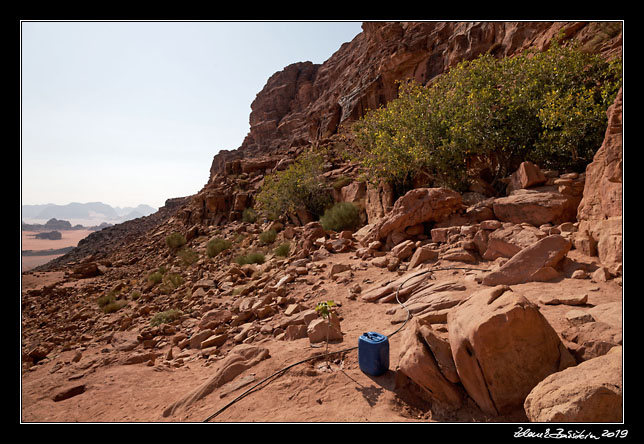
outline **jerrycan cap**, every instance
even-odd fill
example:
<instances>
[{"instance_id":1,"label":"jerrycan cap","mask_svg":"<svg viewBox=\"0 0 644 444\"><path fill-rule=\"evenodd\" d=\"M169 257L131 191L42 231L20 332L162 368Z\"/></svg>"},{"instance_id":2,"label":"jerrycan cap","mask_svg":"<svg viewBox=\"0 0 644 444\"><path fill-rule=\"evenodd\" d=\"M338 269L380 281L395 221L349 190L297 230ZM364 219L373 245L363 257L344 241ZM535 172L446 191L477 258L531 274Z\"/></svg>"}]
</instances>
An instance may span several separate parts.
<instances>
[{"instance_id":1,"label":"jerrycan cap","mask_svg":"<svg viewBox=\"0 0 644 444\"><path fill-rule=\"evenodd\" d=\"M376 332L364 332L362 336L367 340L374 343L378 342L382 342L388 339L387 338L386 336Z\"/></svg>"}]
</instances>

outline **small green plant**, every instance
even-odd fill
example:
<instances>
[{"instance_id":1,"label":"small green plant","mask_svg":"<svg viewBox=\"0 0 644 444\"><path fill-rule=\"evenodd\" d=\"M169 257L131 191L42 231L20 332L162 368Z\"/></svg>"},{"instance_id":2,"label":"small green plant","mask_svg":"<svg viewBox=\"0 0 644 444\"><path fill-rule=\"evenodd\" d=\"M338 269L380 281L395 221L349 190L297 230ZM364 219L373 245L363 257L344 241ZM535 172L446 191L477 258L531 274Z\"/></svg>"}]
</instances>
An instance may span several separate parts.
<instances>
[{"instance_id":1,"label":"small green plant","mask_svg":"<svg viewBox=\"0 0 644 444\"><path fill-rule=\"evenodd\" d=\"M274 250L274 254L277 256L282 257L287 257L290 251L290 243L286 242L281 244Z\"/></svg>"},{"instance_id":2,"label":"small green plant","mask_svg":"<svg viewBox=\"0 0 644 444\"><path fill-rule=\"evenodd\" d=\"M331 317L335 314L335 310L336 305L334 301L328 300L329 301L318 302L315 309L316 313L321 317L326 320L327 324L326 353L328 353L328 334L331 323Z\"/></svg>"},{"instance_id":3,"label":"small green plant","mask_svg":"<svg viewBox=\"0 0 644 444\"><path fill-rule=\"evenodd\" d=\"M163 283L166 288L170 291L174 290L183 284L184 280L182 276L176 273L166 273L163 278Z\"/></svg>"},{"instance_id":4,"label":"small green plant","mask_svg":"<svg viewBox=\"0 0 644 444\"><path fill-rule=\"evenodd\" d=\"M257 212L252 208L245 208L242 213L242 221L248 223L255 223L258 217Z\"/></svg>"},{"instance_id":5,"label":"small green plant","mask_svg":"<svg viewBox=\"0 0 644 444\"><path fill-rule=\"evenodd\" d=\"M252 264L263 264L265 260L265 255L260 252L252 252L246 255L242 255L235 258L235 262L239 265Z\"/></svg>"},{"instance_id":6,"label":"small green plant","mask_svg":"<svg viewBox=\"0 0 644 444\"><path fill-rule=\"evenodd\" d=\"M115 312L127 305L127 301L123 300L117 300L118 291L111 291L97 299L97 303L103 312L106 314Z\"/></svg>"},{"instance_id":7,"label":"small green plant","mask_svg":"<svg viewBox=\"0 0 644 444\"><path fill-rule=\"evenodd\" d=\"M358 227L360 223L359 208L352 203L348 202L339 202L334 205L325 211L324 215L320 218L320 222L325 230L340 231L350 229L354 229Z\"/></svg>"},{"instance_id":8,"label":"small green plant","mask_svg":"<svg viewBox=\"0 0 644 444\"><path fill-rule=\"evenodd\" d=\"M176 250L183 246L187 243L185 236L178 232L174 232L166 237L165 240L166 246L172 250Z\"/></svg>"},{"instance_id":9,"label":"small green plant","mask_svg":"<svg viewBox=\"0 0 644 444\"><path fill-rule=\"evenodd\" d=\"M336 305L334 301L330 300L329 301L325 301L317 303L315 310L317 314L323 318L328 320L330 318L331 314L335 312Z\"/></svg>"},{"instance_id":10,"label":"small green plant","mask_svg":"<svg viewBox=\"0 0 644 444\"><path fill-rule=\"evenodd\" d=\"M206 246L206 251L207 255L211 258L216 256L222 252L228 249L232 246L232 242L230 240L222 238L214 238L209 241Z\"/></svg>"},{"instance_id":11,"label":"small green plant","mask_svg":"<svg viewBox=\"0 0 644 444\"><path fill-rule=\"evenodd\" d=\"M262 244L266 245L271 244L275 241L277 234L275 230L271 229L263 232L259 235L259 239Z\"/></svg>"},{"instance_id":12,"label":"small green plant","mask_svg":"<svg viewBox=\"0 0 644 444\"><path fill-rule=\"evenodd\" d=\"M166 323L170 323L176 320L181 316L182 312L176 309L170 309L156 314L151 318L150 325L153 326L158 326Z\"/></svg>"},{"instance_id":13,"label":"small green plant","mask_svg":"<svg viewBox=\"0 0 644 444\"><path fill-rule=\"evenodd\" d=\"M116 296L110 293L106 293L106 294L99 297L96 301L99 306L101 308L116 300Z\"/></svg>"}]
</instances>

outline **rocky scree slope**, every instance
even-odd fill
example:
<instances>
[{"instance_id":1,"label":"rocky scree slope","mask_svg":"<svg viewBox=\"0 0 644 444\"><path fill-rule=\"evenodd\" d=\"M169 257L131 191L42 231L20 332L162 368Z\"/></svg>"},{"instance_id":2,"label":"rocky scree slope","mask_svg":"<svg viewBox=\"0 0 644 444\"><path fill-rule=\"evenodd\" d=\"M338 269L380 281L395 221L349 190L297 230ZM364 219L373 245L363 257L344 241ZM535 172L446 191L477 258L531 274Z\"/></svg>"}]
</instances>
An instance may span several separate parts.
<instances>
[{"instance_id":1,"label":"rocky scree slope","mask_svg":"<svg viewBox=\"0 0 644 444\"><path fill-rule=\"evenodd\" d=\"M508 180L510 193L502 198L438 189L417 189L395 200L390 189L371 190L356 180L334 191L336 200L354 202L364 210L366 225L357 232L332 233L303 216L272 223L247 223L240 220L267 172L284 167L307 145L332 143L340 125L394 96L393 80L412 76L426 82L452 64L488 50L504 56L529 46L543 47L560 30L609 54L620 50L621 34L596 42L597 23L433 23L411 24L365 23L363 32L321 65L294 64L272 77L252 105L251 131L239 150L219 153L213 160L210 182L194 196L169 202L156 215L102 231L46 270L60 270L52 284L23 286L22 336L24 378L34 378L42 372L66 378L44 402L62 409L60 402L73 397L77 403L91 386L82 382L92 374L113 366L141 365L159 372L190 367L193 362L218 369L201 387L155 411L155 420L172 420L200 405L210 394L239 379L241 373L274 361L270 357L300 340L315 344L321 340L313 304L320 299L342 300L339 310L343 333L359 334L362 326L347 325L352 315L385 307L364 323L385 330L406 320L406 311L394 303L396 283L405 282L414 322L405 329L408 353L392 354L397 396L405 389L426 402L423 412L475 411L479 420L518 411L535 421L531 393L539 388L539 380L522 387L514 398L485 386L485 376L468 369L467 355L488 356L489 341L471 342L478 328L491 328L485 317L464 324L458 314L484 300L492 320L500 313L523 313L533 319L531 332L549 335L550 350L528 354L527 369L548 354L545 367L532 368L542 381L621 346L621 261L621 147L621 92L610 112L605 142L585 174L561 174L525 162ZM324 173L329 180L351 175L355 166L335 159ZM208 240L217 237L232 240L232 246L211 259L206 253ZM263 250L265 263L237 265L233 259L242 252ZM571 402L570 395L552 396L550 409L575 420L575 410L555 407ZM185 256L167 247L164 239L178 231L186 238ZM502 368L492 355L483 365L483 371L518 377L514 369ZM495 327L498 337L522 336L531 345L528 333ZM117 310L107 314L96 302L99 297L112 298ZM419 273L427 269L453 268L453 273L431 282L434 273ZM290 253L284 258L274 255L275 245L290 242ZM272 228L279 234L268 246L258 236ZM598 390L604 390L609 383L597 381ZM560 289L579 289L564 296ZM612 400L622 393L611 388ZM593 405L581 399L572 405ZM584 399L595 399L591 390ZM149 277L158 272L160 281ZM100 348L98 357L89 353Z\"/></svg>"}]
</instances>

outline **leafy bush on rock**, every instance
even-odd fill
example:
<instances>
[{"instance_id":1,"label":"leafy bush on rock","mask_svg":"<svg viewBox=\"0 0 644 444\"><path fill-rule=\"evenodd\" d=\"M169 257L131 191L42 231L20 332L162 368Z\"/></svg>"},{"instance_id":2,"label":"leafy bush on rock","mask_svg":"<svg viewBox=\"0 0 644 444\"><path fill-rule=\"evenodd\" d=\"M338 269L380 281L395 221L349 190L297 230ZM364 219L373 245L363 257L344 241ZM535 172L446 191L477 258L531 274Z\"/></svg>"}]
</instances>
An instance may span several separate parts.
<instances>
[{"instance_id":1,"label":"leafy bush on rock","mask_svg":"<svg viewBox=\"0 0 644 444\"><path fill-rule=\"evenodd\" d=\"M323 154L310 151L302 154L284 170L275 172L266 176L261 189L255 198L257 207L268 219L275 220L281 216L290 213L295 213L300 209L305 209L316 217L320 217L325 209L331 202L330 191L321 177L325 160Z\"/></svg>"},{"instance_id":2,"label":"leafy bush on rock","mask_svg":"<svg viewBox=\"0 0 644 444\"><path fill-rule=\"evenodd\" d=\"M583 52L574 44L565 47L555 40L545 52L527 51L512 57L497 59L487 53L473 60L460 63L426 87L411 81L400 84L398 98L378 109L370 111L352 127L357 145L356 157L373 181L386 180L393 184L400 193L412 188L415 178L428 175L439 185L462 191L467 189L474 169L484 173L493 185L506 176L523 160L530 160L546 168L582 172L601 144L607 124L605 112L614 99L621 83L621 61L604 61L600 56Z\"/></svg>"},{"instance_id":3,"label":"leafy bush on rock","mask_svg":"<svg viewBox=\"0 0 644 444\"><path fill-rule=\"evenodd\" d=\"M277 234L275 230L271 229L263 232L259 235L259 239L261 243L266 245L274 242L276 238Z\"/></svg>"}]
</instances>

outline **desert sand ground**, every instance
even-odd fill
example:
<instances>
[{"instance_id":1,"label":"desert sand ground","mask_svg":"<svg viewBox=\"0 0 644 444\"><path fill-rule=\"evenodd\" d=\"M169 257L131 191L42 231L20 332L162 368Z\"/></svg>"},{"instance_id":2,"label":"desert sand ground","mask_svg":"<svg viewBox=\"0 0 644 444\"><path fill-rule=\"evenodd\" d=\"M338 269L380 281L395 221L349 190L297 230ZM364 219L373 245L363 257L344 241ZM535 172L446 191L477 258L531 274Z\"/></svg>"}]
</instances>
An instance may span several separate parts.
<instances>
[{"instance_id":1,"label":"desert sand ground","mask_svg":"<svg viewBox=\"0 0 644 444\"><path fill-rule=\"evenodd\" d=\"M73 246L77 246L78 242L94 231L88 230L63 230L59 232L63 235L61 240L36 239L34 236L39 232L33 231L22 231L21 240L21 250L34 250L32 251L53 250ZM41 255L37 256L22 256L22 271L27 271L61 256L62 255Z\"/></svg>"},{"instance_id":2,"label":"desert sand ground","mask_svg":"<svg viewBox=\"0 0 644 444\"><path fill-rule=\"evenodd\" d=\"M360 370L355 349L338 355L327 364L324 359L310 361L292 368L226 408L228 404L255 384L287 365L321 352L321 348L313 348L307 338L289 341L278 340L270 336L259 338L251 344L268 348L272 356L244 372L233 381L167 418L163 411L174 402L190 394L211 378L218 368L218 359L202 359L198 350L185 352L184 365L178 368L164 364L163 357L153 364L118 365L122 354L104 340L98 339L88 343L80 349L67 350L22 375L22 421L31 422L202 422L221 409L225 409L210 422L449 422L526 422L525 415L521 412L503 417L488 417L469 404L458 411L449 413L434 412L426 405L396 389L396 368L401 350L401 336L391 335L401 324L391 324L392 316L386 312L398 305L394 303L368 303L349 299L346 285L327 280L322 287L326 297L341 304L343 342L330 344L329 351L335 351L357 346L358 337L365 331L377 331L390 336L390 371L378 377L369 376ZM515 290L537 304L542 296L588 294L588 307L621 300L621 288L615 281L601 282L566 278L550 283L529 283L513 286ZM558 333L569 326L564 315L574 307L564 305L540 305L541 311ZM39 287L62 279L64 272L24 274L23 289ZM381 269L369 267L357 272L353 281L369 287L365 282L376 282L384 276ZM85 384L85 393L60 402L54 402L51 397L63 388L75 384ZM435 272L436 281L457 279L474 288L476 284L466 277L469 272L461 270ZM329 258L327 262L359 263L343 253ZM80 350L83 354L79 362L73 362L71 357ZM87 279L63 285L87 284Z\"/></svg>"}]
</instances>

